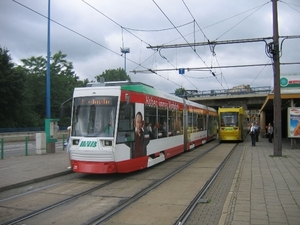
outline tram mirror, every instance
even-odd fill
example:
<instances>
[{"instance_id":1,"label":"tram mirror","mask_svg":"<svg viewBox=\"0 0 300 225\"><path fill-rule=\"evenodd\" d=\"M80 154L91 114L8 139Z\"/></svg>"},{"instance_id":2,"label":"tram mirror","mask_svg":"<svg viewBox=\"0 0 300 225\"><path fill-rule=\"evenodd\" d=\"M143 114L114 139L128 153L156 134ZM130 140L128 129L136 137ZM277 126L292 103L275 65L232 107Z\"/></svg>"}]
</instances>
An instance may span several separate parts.
<instances>
[{"instance_id":1,"label":"tram mirror","mask_svg":"<svg viewBox=\"0 0 300 225\"><path fill-rule=\"evenodd\" d=\"M69 102L71 102L72 98L70 98L68 99L62 103L61 103L59 111L59 115L61 119L62 118L64 117L64 105Z\"/></svg>"},{"instance_id":2,"label":"tram mirror","mask_svg":"<svg viewBox=\"0 0 300 225\"><path fill-rule=\"evenodd\" d=\"M62 118L64 117L64 107L62 106L61 105L59 113L61 119Z\"/></svg>"}]
</instances>

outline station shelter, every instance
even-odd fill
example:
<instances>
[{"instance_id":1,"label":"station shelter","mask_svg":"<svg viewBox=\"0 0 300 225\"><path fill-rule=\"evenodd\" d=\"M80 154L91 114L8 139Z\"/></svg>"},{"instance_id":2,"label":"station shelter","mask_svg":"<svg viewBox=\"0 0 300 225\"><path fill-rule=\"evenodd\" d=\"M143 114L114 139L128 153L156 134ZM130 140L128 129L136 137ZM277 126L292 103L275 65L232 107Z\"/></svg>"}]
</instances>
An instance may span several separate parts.
<instances>
[{"instance_id":1,"label":"station shelter","mask_svg":"<svg viewBox=\"0 0 300 225\"><path fill-rule=\"evenodd\" d=\"M281 104L281 120L282 134L283 138L292 138L299 139L298 144L300 140L300 133L299 136L293 134L293 130L296 129L298 123L300 127L300 74L284 74L286 75L281 75L280 80ZM265 127L270 123L274 126L274 93L269 93L265 101L260 110L260 121L262 136L266 133Z\"/></svg>"}]
</instances>

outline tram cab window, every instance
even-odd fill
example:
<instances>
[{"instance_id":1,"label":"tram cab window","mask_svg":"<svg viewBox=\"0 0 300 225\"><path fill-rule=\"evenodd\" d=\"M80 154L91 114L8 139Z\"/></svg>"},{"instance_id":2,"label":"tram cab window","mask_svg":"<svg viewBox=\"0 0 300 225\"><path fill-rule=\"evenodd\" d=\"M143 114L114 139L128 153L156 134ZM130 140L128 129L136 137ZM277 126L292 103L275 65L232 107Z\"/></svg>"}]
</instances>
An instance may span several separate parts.
<instances>
[{"instance_id":1,"label":"tram cab window","mask_svg":"<svg viewBox=\"0 0 300 225\"><path fill-rule=\"evenodd\" d=\"M74 99L73 109L72 134L74 136L101 137L112 137L114 134L115 120L116 116L117 100L118 98L114 96L99 96L95 97L79 97ZM106 134L105 129L109 127L108 131Z\"/></svg>"},{"instance_id":2,"label":"tram cab window","mask_svg":"<svg viewBox=\"0 0 300 225\"><path fill-rule=\"evenodd\" d=\"M221 113L221 126L238 126L238 113L236 112L223 112L225 113Z\"/></svg>"}]
</instances>

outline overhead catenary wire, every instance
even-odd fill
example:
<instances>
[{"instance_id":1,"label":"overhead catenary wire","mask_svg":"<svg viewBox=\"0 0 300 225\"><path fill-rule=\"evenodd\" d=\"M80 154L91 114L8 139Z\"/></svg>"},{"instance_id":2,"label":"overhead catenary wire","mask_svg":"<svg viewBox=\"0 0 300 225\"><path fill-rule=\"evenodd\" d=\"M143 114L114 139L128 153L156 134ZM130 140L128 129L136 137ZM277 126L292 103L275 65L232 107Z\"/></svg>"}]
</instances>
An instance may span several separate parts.
<instances>
[{"instance_id":1,"label":"overhead catenary wire","mask_svg":"<svg viewBox=\"0 0 300 225\"><path fill-rule=\"evenodd\" d=\"M195 23L199 29L202 33L204 37L208 42L209 40L207 36L206 36L204 32L201 28L200 26L191 12L189 8L185 2L184 0L181 1L184 3L184 4L187 10L195 22ZM195 29L194 32L195 34Z\"/></svg>"},{"instance_id":2,"label":"overhead catenary wire","mask_svg":"<svg viewBox=\"0 0 300 225\"><path fill-rule=\"evenodd\" d=\"M170 30L174 30L174 29L183 27L191 24L195 22L194 21L190 21L190 22L185 23L181 25L176 26L176 28L172 27L170 28L154 29L139 29L135 28L123 27L124 29L133 31L142 32L161 32Z\"/></svg>"},{"instance_id":3,"label":"overhead catenary wire","mask_svg":"<svg viewBox=\"0 0 300 225\"><path fill-rule=\"evenodd\" d=\"M270 1L269 1L267 2L262 5L258 7L256 7L255 11L251 13L251 14L247 16L242 20L233 26L225 32L215 39L217 40L221 37L223 36L236 27L252 15L260 9L265 5L270 3Z\"/></svg>"},{"instance_id":4,"label":"overhead catenary wire","mask_svg":"<svg viewBox=\"0 0 300 225\"><path fill-rule=\"evenodd\" d=\"M96 11L102 15L115 24L124 29L128 32L135 37L149 46L150 44L140 38L134 34L130 31L125 28L117 22L111 18L106 15L95 7L88 3L84 0L81 1L83 2Z\"/></svg>"},{"instance_id":5,"label":"overhead catenary wire","mask_svg":"<svg viewBox=\"0 0 300 225\"><path fill-rule=\"evenodd\" d=\"M50 19L50 21L62 27L79 36L101 47L119 56L121 54L103 45L88 37L58 22L50 18L49 18L41 13L21 3L16 0L12 0L12 1L21 6L33 12L46 19ZM129 59L131 58L127 58L127 60L147 70L148 71L150 71L160 77L167 80L181 88L181 84L179 84L173 81L166 78L154 71L148 68L147 68L139 63L135 62L136 61Z\"/></svg>"},{"instance_id":6,"label":"overhead catenary wire","mask_svg":"<svg viewBox=\"0 0 300 225\"><path fill-rule=\"evenodd\" d=\"M209 42L210 42L208 38L205 34L196 20L191 11L187 5L184 0L181 1L184 3L184 4L189 13L193 19L194 19L195 23L199 29L202 33L205 39ZM216 45L210 45L209 44L212 55L212 57L216 59L216 61L220 67L217 57L217 56L214 50L214 46ZM224 89L222 82L222 76L221 78L221 82L219 82L222 88L223 87ZM195 36L195 28L194 31L194 43L196 43ZM225 79L225 82L228 88L228 85ZM215 75L212 71L213 76L215 76ZM220 69L221 70L221 74L222 74L222 70ZM196 48L195 45L194 48Z\"/></svg>"},{"instance_id":7,"label":"overhead catenary wire","mask_svg":"<svg viewBox=\"0 0 300 225\"><path fill-rule=\"evenodd\" d=\"M124 27L114 20L109 17L93 6L85 1L86 0L82 0L82 1L95 10L99 13L104 16L111 21L122 28L122 30L124 29L134 36L135 37L137 38L148 45L149 46L151 45L149 44L138 37L131 32L130 30L135 30L133 29L128 29ZM175 68L173 64L165 57L162 55L160 51L158 51L161 57L167 61L169 63ZM153 70L151 69L147 69L147 71L153 72ZM139 66L145 68L145 67L140 64L138 64L138 68ZM154 74L159 75L157 76L164 77L160 75L155 72ZM173 83L175 82L173 81L172 81L167 78L164 79L171 81ZM173 28L175 29L179 29L177 28L182 26L180 26L176 27ZM189 81L192 85L194 85L193 83Z\"/></svg>"},{"instance_id":8,"label":"overhead catenary wire","mask_svg":"<svg viewBox=\"0 0 300 225\"><path fill-rule=\"evenodd\" d=\"M138 29L125 27L120 24L105 14L95 7L88 3L84 0L82 0L83 2L99 13L108 19L115 24L121 27L123 31L123 29L124 29L135 37L137 38L149 46L150 46L150 44L144 41L140 38L132 33L130 30L133 31L155 32L159 32L173 29L177 29L178 31L178 28L188 25L195 22L194 21L194 20L178 26L174 26L171 28L166 28L154 30L152 30ZM160 51L158 51L161 57L164 59L175 68L173 64L165 57L162 57L162 55ZM122 34L123 36L123 33Z\"/></svg>"},{"instance_id":9,"label":"overhead catenary wire","mask_svg":"<svg viewBox=\"0 0 300 225\"><path fill-rule=\"evenodd\" d=\"M262 72L262 71L268 66L266 65L271 63L267 63L260 71L250 84L250 87L259 76ZM270 59L267 61L270 62Z\"/></svg>"},{"instance_id":10,"label":"overhead catenary wire","mask_svg":"<svg viewBox=\"0 0 300 225\"><path fill-rule=\"evenodd\" d=\"M210 47L210 49L213 55L213 57L215 57L218 64L220 68L221 69L219 62L216 56L215 48L215 44L216 42L214 40L214 44L211 43L208 38L205 34L203 30L204 29L217 24L223 22L232 18L238 16L247 12L255 10L255 11L245 18L243 21L259 9L270 2L270 1L261 5L257 6L253 8L242 12L238 14L231 17L227 18L223 20L208 26L202 29L195 19L187 5L184 1L185 0L182 0L184 4L191 16L193 18L199 29L200 30L207 41ZM232 29L234 28L231 28L231 29L227 31L217 38L218 39L222 36L224 35ZM228 88L228 85L224 75L224 80ZM174 40L167 43L169 43L179 39L181 38L178 38ZM223 87L222 83L219 82L222 87ZM194 36L196 31L194 29ZM176 48L181 46L175 45L177 46ZM223 74L222 70L221 70L221 74ZM166 43L162 45L165 46ZM242 22L242 21L238 23L238 24ZM191 33L187 34L190 35ZM187 48L189 45L188 43ZM185 36L187 36L186 34ZM213 72L212 73L213 75Z\"/></svg>"},{"instance_id":11,"label":"overhead catenary wire","mask_svg":"<svg viewBox=\"0 0 300 225\"><path fill-rule=\"evenodd\" d=\"M230 68L234 68L251 67L269 66L271 66L274 64L270 63L263 63L259 64L249 64L237 65L219 66L213 68L224 68L222 69ZM188 71L210 71L212 70L206 67L193 67L191 68L182 68L185 69ZM300 65L300 61L298 62L282 62L279 64L284 65ZM168 71L175 70L179 70L177 69L157 69L152 71L155 72ZM131 71L137 73L143 72L147 72L149 70L142 70L140 71Z\"/></svg>"},{"instance_id":12,"label":"overhead catenary wire","mask_svg":"<svg viewBox=\"0 0 300 225\"><path fill-rule=\"evenodd\" d=\"M147 71L152 71L159 72L155 69L149 69L141 65L146 65L145 63L147 60L142 61L142 58L140 58L138 63L134 63L134 65L137 65L137 69L139 67L144 68L149 70ZM149 57L148 58L148 59L152 57L152 56L156 54L160 54L160 55L165 57L165 58L168 62L169 60L166 58L170 56L162 54L165 53L161 51L161 49L158 51L155 50L153 54ZM218 67L215 67L216 64L215 64L209 67L211 70L211 71L218 75L219 75L218 71L214 70ZM126 27L120 26L122 30L122 33L125 28ZM172 61L170 60L169 64L170 64L174 67L175 66L171 64ZM143 42L144 43L142 39L140 39L141 41L141 46ZM197 21L194 21L194 27L195 25ZM100 44L101 48L102 47L104 46L101 46L102 43L97 43ZM194 52L195 50L195 46L193 46ZM113 53L118 55L121 53ZM174 28L166 28L169 29L176 29ZM194 36L195 34L195 27L194 29ZM217 63L218 61L218 59L216 57ZM152 30L155 32L156 32L156 30ZM131 59L127 59L130 61L131 61ZM219 68L220 66L220 65L218 62ZM184 75L185 76L189 77L190 76ZM194 37L194 41L196 40ZM108 46L103 45L106 47ZM158 29L157 32L159 32ZM124 43L123 40L122 43ZM179 27L178 25L177 27ZM157 65L159 65L158 63ZM123 36L122 37L123 39Z\"/></svg>"},{"instance_id":13,"label":"overhead catenary wire","mask_svg":"<svg viewBox=\"0 0 300 225\"><path fill-rule=\"evenodd\" d=\"M201 57L193 48L193 47L187 40L183 35L176 27L174 24L161 8L159 6L155 1L156 0L152 0L153 2L157 7L163 14L167 19L173 26L185 41L188 45L198 57L207 67L208 68L209 68L206 64L204 60ZM198 89L193 83L192 85L198 90ZM217 78L215 79L220 83Z\"/></svg>"},{"instance_id":14,"label":"overhead catenary wire","mask_svg":"<svg viewBox=\"0 0 300 225\"><path fill-rule=\"evenodd\" d=\"M300 13L300 11L296 9L293 7L291 6L295 6L300 8L300 5L299 5L292 3L287 2L282 0L277 0L280 2L287 5L288 6L299 13Z\"/></svg>"},{"instance_id":15,"label":"overhead catenary wire","mask_svg":"<svg viewBox=\"0 0 300 225\"><path fill-rule=\"evenodd\" d=\"M203 30L204 30L211 27L219 24L236 17L253 10L262 6L260 5L258 6L257 6L248 10L244 11L233 16L231 16L222 20L219 21L206 26L201 29ZM179 40L183 37L179 37L177 38L172 40L161 45L166 45L166 44L174 42ZM189 34L184 35L185 37L190 35L194 33L194 30L193 32L187 33ZM197 32L200 30L196 30L195 32ZM202 31L200 29L201 33ZM269 0L268 2L270 2Z\"/></svg>"},{"instance_id":16,"label":"overhead catenary wire","mask_svg":"<svg viewBox=\"0 0 300 225\"><path fill-rule=\"evenodd\" d=\"M150 45L150 44L140 38L136 35L131 32L130 30L135 30L133 29L128 29L117 22L99 10L95 7L88 3L84 0L82 0L83 2L99 13L108 19L112 22L121 27L123 31L123 29L124 29L132 35L138 39L142 42L148 45L149 47ZM183 25L177 26L179 27L184 26L191 23L191 22ZM146 68L140 64L138 64L138 68L140 66L144 68ZM166 58L163 59L165 59L170 63ZM176 27L172 29L177 29ZM160 75L158 75L161 77L164 77ZM164 29L159 30L161 31ZM148 69L149 71L151 70L149 69ZM122 36L123 38L123 33ZM171 65L173 66L172 63ZM172 82L174 83L173 80ZM168 27L167 29L169 29ZM168 78L167 80L169 80Z\"/></svg>"}]
</instances>

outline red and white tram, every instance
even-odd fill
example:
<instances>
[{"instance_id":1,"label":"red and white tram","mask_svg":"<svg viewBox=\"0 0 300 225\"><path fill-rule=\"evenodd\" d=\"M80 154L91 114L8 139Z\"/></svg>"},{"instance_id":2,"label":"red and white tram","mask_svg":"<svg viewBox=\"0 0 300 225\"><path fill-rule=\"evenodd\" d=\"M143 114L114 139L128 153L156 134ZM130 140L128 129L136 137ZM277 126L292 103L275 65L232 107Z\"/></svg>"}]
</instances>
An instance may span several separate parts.
<instances>
[{"instance_id":1,"label":"red and white tram","mask_svg":"<svg viewBox=\"0 0 300 225\"><path fill-rule=\"evenodd\" d=\"M71 163L73 172L86 173L102 174L115 173L126 173L147 168L164 161L169 158L196 147L216 138L217 134L217 112L215 109L180 98L171 94L165 93L147 85L140 83L125 82L113 83L108 82L104 83L92 84L88 87L76 88L74 90L72 102L72 120L71 124L72 128L69 144L69 148L71 156Z\"/></svg>"}]
</instances>

